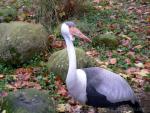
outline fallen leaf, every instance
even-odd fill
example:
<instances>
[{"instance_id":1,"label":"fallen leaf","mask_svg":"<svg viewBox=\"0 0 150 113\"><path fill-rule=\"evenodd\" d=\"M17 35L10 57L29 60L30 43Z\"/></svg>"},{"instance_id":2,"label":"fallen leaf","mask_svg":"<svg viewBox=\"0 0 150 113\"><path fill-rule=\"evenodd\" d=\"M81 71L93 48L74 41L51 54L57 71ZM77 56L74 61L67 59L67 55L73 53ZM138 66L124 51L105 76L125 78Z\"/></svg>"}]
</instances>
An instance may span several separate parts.
<instances>
[{"instance_id":1,"label":"fallen leaf","mask_svg":"<svg viewBox=\"0 0 150 113\"><path fill-rule=\"evenodd\" d=\"M124 78L126 78L126 79L130 77L130 75L121 73L118 74L120 75Z\"/></svg>"},{"instance_id":2,"label":"fallen leaf","mask_svg":"<svg viewBox=\"0 0 150 113\"><path fill-rule=\"evenodd\" d=\"M148 74L150 74L148 70L147 69L143 69L139 72L136 73L142 76L148 76Z\"/></svg>"},{"instance_id":3,"label":"fallen leaf","mask_svg":"<svg viewBox=\"0 0 150 113\"><path fill-rule=\"evenodd\" d=\"M99 3L103 0L94 0L93 3Z\"/></svg>"},{"instance_id":4,"label":"fallen leaf","mask_svg":"<svg viewBox=\"0 0 150 113\"><path fill-rule=\"evenodd\" d=\"M141 15L142 14L142 10L141 9L137 9L136 12L137 14Z\"/></svg>"},{"instance_id":5,"label":"fallen leaf","mask_svg":"<svg viewBox=\"0 0 150 113\"><path fill-rule=\"evenodd\" d=\"M129 56L135 57L135 52L131 52L131 51L126 54Z\"/></svg>"},{"instance_id":6,"label":"fallen leaf","mask_svg":"<svg viewBox=\"0 0 150 113\"><path fill-rule=\"evenodd\" d=\"M51 44L52 48L64 48L65 42L63 41L53 41L52 46Z\"/></svg>"},{"instance_id":7,"label":"fallen leaf","mask_svg":"<svg viewBox=\"0 0 150 113\"><path fill-rule=\"evenodd\" d=\"M127 64L131 64L131 62L129 58L126 58L125 61Z\"/></svg>"},{"instance_id":8,"label":"fallen leaf","mask_svg":"<svg viewBox=\"0 0 150 113\"><path fill-rule=\"evenodd\" d=\"M78 104L76 100L75 100L71 97L72 98L68 100L68 102L69 104L74 106Z\"/></svg>"},{"instance_id":9,"label":"fallen leaf","mask_svg":"<svg viewBox=\"0 0 150 113\"><path fill-rule=\"evenodd\" d=\"M131 5L128 9L128 10L132 10L136 8L132 6Z\"/></svg>"},{"instance_id":10,"label":"fallen leaf","mask_svg":"<svg viewBox=\"0 0 150 113\"><path fill-rule=\"evenodd\" d=\"M0 92L0 97L5 97L9 94L6 92L2 92L1 94Z\"/></svg>"},{"instance_id":11,"label":"fallen leaf","mask_svg":"<svg viewBox=\"0 0 150 113\"><path fill-rule=\"evenodd\" d=\"M76 105L73 111L75 112L73 113L81 113L81 110L82 106L80 105ZM89 113L89 112L88 111L88 113Z\"/></svg>"},{"instance_id":12,"label":"fallen leaf","mask_svg":"<svg viewBox=\"0 0 150 113\"><path fill-rule=\"evenodd\" d=\"M34 88L39 90L43 88L39 85L41 84L34 83Z\"/></svg>"},{"instance_id":13,"label":"fallen leaf","mask_svg":"<svg viewBox=\"0 0 150 113\"><path fill-rule=\"evenodd\" d=\"M146 62L144 65L145 68L150 70L150 62Z\"/></svg>"},{"instance_id":14,"label":"fallen leaf","mask_svg":"<svg viewBox=\"0 0 150 113\"><path fill-rule=\"evenodd\" d=\"M0 74L0 80L4 78L4 75Z\"/></svg>"},{"instance_id":15,"label":"fallen leaf","mask_svg":"<svg viewBox=\"0 0 150 113\"><path fill-rule=\"evenodd\" d=\"M16 87L12 85L8 84L6 84L8 85L4 86L10 90L16 90Z\"/></svg>"},{"instance_id":16,"label":"fallen leaf","mask_svg":"<svg viewBox=\"0 0 150 113\"><path fill-rule=\"evenodd\" d=\"M56 92L61 95L63 96L67 96L67 91L65 85L63 85L63 83L62 79L58 76L56 78L55 84L57 87Z\"/></svg>"},{"instance_id":17,"label":"fallen leaf","mask_svg":"<svg viewBox=\"0 0 150 113\"><path fill-rule=\"evenodd\" d=\"M117 59L116 58L113 58L109 59L109 64L112 64L113 65L117 63Z\"/></svg>"},{"instance_id":18,"label":"fallen leaf","mask_svg":"<svg viewBox=\"0 0 150 113\"><path fill-rule=\"evenodd\" d=\"M58 112L62 112L61 113L66 111L66 107L65 104L58 104L56 109L57 109Z\"/></svg>"},{"instance_id":19,"label":"fallen leaf","mask_svg":"<svg viewBox=\"0 0 150 113\"><path fill-rule=\"evenodd\" d=\"M125 38L130 41L131 41L131 37L128 36L123 34L123 35L120 36L124 38Z\"/></svg>"},{"instance_id":20,"label":"fallen leaf","mask_svg":"<svg viewBox=\"0 0 150 113\"><path fill-rule=\"evenodd\" d=\"M59 94L63 96L67 96L67 91L64 85L62 85L58 87L57 92Z\"/></svg>"},{"instance_id":21,"label":"fallen leaf","mask_svg":"<svg viewBox=\"0 0 150 113\"><path fill-rule=\"evenodd\" d=\"M128 46L130 44L130 40L124 39L122 41L122 45L124 46Z\"/></svg>"},{"instance_id":22,"label":"fallen leaf","mask_svg":"<svg viewBox=\"0 0 150 113\"><path fill-rule=\"evenodd\" d=\"M17 69L15 73L16 75L17 80L25 80L25 81L29 80L33 72L33 69L29 68L20 68L18 69Z\"/></svg>"},{"instance_id":23,"label":"fallen leaf","mask_svg":"<svg viewBox=\"0 0 150 113\"><path fill-rule=\"evenodd\" d=\"M137 67L142 68L144 68L144 64L140 62L138 63L133 64Z\"/></svg>"},{"instance_id":24,"label":"fallen leaf","mask_svg":"<svg viewBox=\"0 0 150 113\"><path fill-rule=\"evenodd\" d=\"M95 6L93 7L97 10L103 10L105 9L101 6Z\"/></svg>"},{"instance_id":25,"label":"fallen leaf","mask_svg":"<svg viewBox=\"0 0 150 113\"><path fill-rule=\"evenodd\" d=\"M105 62L100 60L97 58L95 58L95 60L101 67L101 65L105 65Z\"/></svg>"},{"instance_id":26,"label":"fallen leaf","mask_svg":"<svg viewBox=\"0 0 150 113\"><path fill-rule=\"evenodd\" d=\"M147 17L146 21L150 23L150 16L148 17Z\"/></svg>"},{"instance_id":27,"label":"fallen leaf","mask_svg":"<svg viewBox=\"0 0 150 113\"><path fill-rule=\"evenodd\" d=\"M139 68L131 67L127 69L126 72L126 73L131 75L132 74L137 74L135 73L140 71L140 69Z\"/></svg>"},{"instance_id":28,"label":"fallen leaf","mask_svg":"<svg viewBox=\"0 0 150 113\"><path fill-rule=\"evenodd\" d=\"M22 88L24 86L23 82L19 80L20 81L16 81L14 84L14 87L18 89Z\"/></svg>"},{"instance_id":29,"label":"fallen leaf","mask_svg":"<svg viewBox=\"0 0 150 113\"><path fill-rule=\"evenodd\" d=\"M115 24L111 24L107 26L112 30L115 30L117 27L117 25ZM115 16L111 16L111 18L117 18Z\"/></svg>"},{"instance_id":30,"label":"fallen leaf","mask_svg":"<svg viewBox=\"0 0 150 113\"><path fill-rule=\"evenodd\" d=\"M144 46L140 45L138 45L133 48L140 49Z\"/></svg>"},{"instance_id":31,"label":"fallen leaf","mask_svg":"<svg viewBox=\"0 0 150 113\"><path fill-rule=\"evenodd\" d=\"M90 50L92 51L87 51L86 54L92 57L96 57L100 54L95 50Z\"/></svg>"},{"instance_id":32,"label":"fallen leaf","mask_svg":"<svg viewBox=\"0 0 150 113\"><path fill-rule=\"evenodd\" d=\"M106 54L108 57L112 57L113 53L111 51L107 51Z\"/></svg>"}]
</instances>

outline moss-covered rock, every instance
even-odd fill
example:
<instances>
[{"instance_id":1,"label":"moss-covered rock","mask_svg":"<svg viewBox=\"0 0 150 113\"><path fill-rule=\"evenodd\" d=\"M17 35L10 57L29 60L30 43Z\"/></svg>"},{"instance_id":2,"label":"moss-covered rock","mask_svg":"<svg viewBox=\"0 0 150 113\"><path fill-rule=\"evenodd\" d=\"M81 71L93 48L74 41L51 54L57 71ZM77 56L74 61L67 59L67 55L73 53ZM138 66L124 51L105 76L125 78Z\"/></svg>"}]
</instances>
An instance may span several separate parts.
<instances>
[{"instance_id":1,"label":"moss-covered rock","mask_svg":"<svg viewBox=\"0 0 150 113\"><path fill-rule=\"evenodd\" d=\"M38 24L34 24L21 22L13 22L9 23L1 23L0 26L0 62L3 62L13 64L19 64L24 62L28 60L34 56L35 54L39 54L39 53L47 48L47 35L48 35L46 31L45 30L42 25Z\"/></svg>"},{"instance_id":2,"label":"moss-covered rock","mask_svg":"<svg viewBox=\"0 0 150 113\"><path fill-rule=\"evenodd\" d=\"M67 73L68 69L68 62L69 64L67 51L68 50L64 49L62 50L61 50L52 54L49 58L47 65L49 70L53 72L58 75L60 75L63 80L67 79L66 78ZM85 68L93 66L96 66L97 64L95 60L88 56L86 54L84 51L84 50L77 48L76 49L77 64L77 68Z\"/></svg>"},{"instance_id":3,"label":"moss-covered rock","mask_svg":"<svg viewBox=\"0 0 150 113\"><path fill-rule=\"evenodd\" d=\"M25 89L23 90L22 90L15 92L10 93L8 96L3 98L2 108L4 111L5 109L7 113L56 113L56 109L54 108L56 108L54 100L49 97L48 92L41 91L34 89Z\"/></svg>"},{"instance_id":4,"label":"moss-covered rock","mask_svg":"<svg viewBox=\"0 0 150 113\"><path fill-rule=\"evenodd\" d=\"M107 47L112 48L112 49L117 47L119 45L117 37L113 34L112 33L109 33L105 34L98 36L94 38L93 37L92 44L94 47L98 47L99 45L99 47L103 46Z\"/></svg>"}]
</instances>

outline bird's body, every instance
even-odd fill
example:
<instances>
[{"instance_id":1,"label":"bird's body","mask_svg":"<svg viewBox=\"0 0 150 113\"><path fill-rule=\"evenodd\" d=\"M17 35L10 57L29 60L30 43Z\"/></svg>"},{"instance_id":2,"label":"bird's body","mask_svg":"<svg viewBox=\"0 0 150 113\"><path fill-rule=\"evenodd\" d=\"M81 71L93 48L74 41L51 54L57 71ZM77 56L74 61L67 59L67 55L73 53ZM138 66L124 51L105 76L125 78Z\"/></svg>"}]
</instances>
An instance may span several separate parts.
<instances>
[{"instance_id":1,"label":"bird's body","mask_svg":"<svg viewBox=\"0 0 150 113\"><path fill-rule=\"evenodd\" d=\"M67 50L69 59L69 67L67 76L66 81L67 88L71 96L73 97L80 102L89 105L96 107L100 107L115 108L121 105L127 104L131 106L134 109L135 113L142 113L142 111L138 103L136 96L135 96L133 91L129 85L121 76L117 74L102 68L96 67L87 68L81 69L77 69L76 62L76 57L74 48L72 40L72 35L70 32L70 28L75 26L73 22L65 22L67 23L63 23L61 28L61 32L65 40L67 46ZM87 40L87 37L86 37L78 31L77 35L83 36L82 38Z\"/></svg>"}]
</instances>

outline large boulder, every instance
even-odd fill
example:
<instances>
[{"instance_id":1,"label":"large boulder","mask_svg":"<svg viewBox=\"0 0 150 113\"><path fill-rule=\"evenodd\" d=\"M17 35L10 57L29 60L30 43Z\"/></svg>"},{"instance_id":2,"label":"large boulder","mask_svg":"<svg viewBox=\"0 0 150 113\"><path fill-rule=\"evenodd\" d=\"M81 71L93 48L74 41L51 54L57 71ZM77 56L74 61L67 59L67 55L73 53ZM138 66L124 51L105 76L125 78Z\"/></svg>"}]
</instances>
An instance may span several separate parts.
<instances>
[{"instance_id":1,"label":"large boulder","mask_svg":"<svg viewBox=\"0 0 150 113\"><path fill-rule=\"evenodd\" d=\"M34 56L34 55L38 54L44 50L46 49L47 43L47 38L48 34L47 33L43 27L42 25L38 24L34 24L22 22L13 22L9 23L1 23L0 26L0 62L3 62L13 64L20 64L28 60Z\"/></svg>"},{"instance_id":2,"label":"large boulder","mask_svg":"<svg viewBox=\"0 0 150 113\"><path fill-rule=\"evenodd\" d=\"M56 109L54 108L56 108L54 100L49 97L48 92L41 91L34 89L23 89L25 90L21 90L14 92L10 93L8 96L3 98L1 104L2 104L2 108L4 111L5 109L7 113L56 113Z\"/></svg>"},{"instance_id":3,"label":"large boulder","mask_svg":"<svg viewBox=\"0 0 150 113\"><path fill-rule=\"evenodd\" d=\"M93 46L95 47L99 47L104 46L112 49L116 48L119 44L117 37L113 34L111 33L105 33L107 34L103 34L93 38L92 43Z\"/></svg>"},{"instance_id":4,"label":"large boulder","mask_svg":"<svg viewBox=\"0 0 150 113\"><path fill-rule=\"evenodd\" d=\"M64 81L66 78L66 77L68 69L68 62L69 64L67 51L68 50L64 49L62 50L61 50L52 54L49 58L47 65L47 66L49 70L50 71L54 72L57 76L58 74ZM96 61L92 58L86 55L86 52L85 54L84 50L78 48L74 49L76 50L77 64L77 68L85 68L94 66L98 66L97 65Z\"/></svg>"}]
</instances>

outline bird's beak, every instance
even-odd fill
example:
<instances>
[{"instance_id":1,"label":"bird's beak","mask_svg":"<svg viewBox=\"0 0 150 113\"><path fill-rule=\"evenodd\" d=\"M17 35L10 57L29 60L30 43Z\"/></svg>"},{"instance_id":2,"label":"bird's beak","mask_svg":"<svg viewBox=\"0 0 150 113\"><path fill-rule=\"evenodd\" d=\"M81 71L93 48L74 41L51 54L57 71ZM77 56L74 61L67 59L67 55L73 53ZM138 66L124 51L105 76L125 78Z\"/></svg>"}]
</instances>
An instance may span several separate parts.
<instances>
[{"instance_id":1,"label":"bird's beak","mask_svg":"<svg viewBox=\"0 0 150 113\"><path fill-rule=\"evenodd\" d=\"M79 29L75 27L72 27L69 29L71 34L74 36L76 36L82 39L87 42L92 42L92 40L90 39L82 33Z\"/></svg>"}]
</instances>

